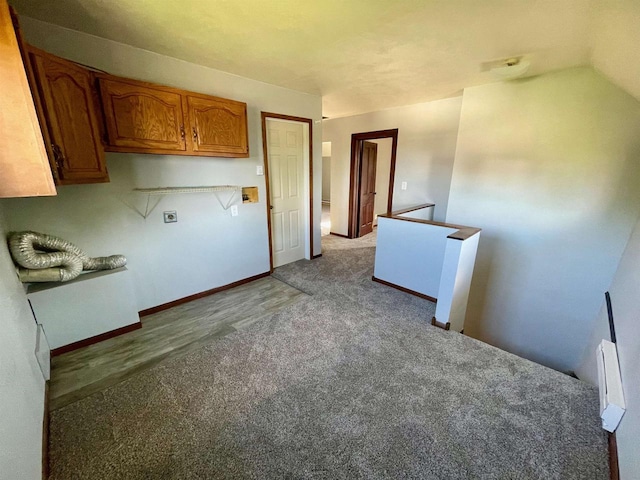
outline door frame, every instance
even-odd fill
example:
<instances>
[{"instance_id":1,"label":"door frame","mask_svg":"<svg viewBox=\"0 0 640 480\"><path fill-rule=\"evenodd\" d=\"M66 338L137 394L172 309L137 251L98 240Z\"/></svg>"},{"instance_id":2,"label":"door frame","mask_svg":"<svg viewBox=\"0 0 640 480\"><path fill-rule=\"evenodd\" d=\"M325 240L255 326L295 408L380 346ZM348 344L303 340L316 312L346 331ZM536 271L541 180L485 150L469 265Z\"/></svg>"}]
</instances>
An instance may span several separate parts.
<instances>
[{"instance_id":1,"label":"door frame","mask_svg":"<svg viewBox=\"0 0 640 480\"><path fill-rule=\"evenodd\" d=\"M261 111L263 153L264 169L266 188L266 208L268 232L269 244L269 250L270 272L274 272L271 210L270 187L267 134L266 125L267 119L275 119L308 124L309 132L308 150L309 162L309 231L309 259L315 258L313 254L313 119Z\"/></svg>"},{"instance_id":2,"label":"door frame","mask_svg":"<svg viewBox=\"0 0 640 480\"><path fill-rule=\"evenodd\" d=\"M389 189L387 205L387 214L391 213L393 197L394 182L396 162L398 135L398 129L391 129L351 134L351 161L350 172L349 205L348 238L358 238L359 233L360 199L360 176L362 164L361 154L364 141L387 138L392 138L392 143L390 167Z\"/></svg>"}]
</instances>

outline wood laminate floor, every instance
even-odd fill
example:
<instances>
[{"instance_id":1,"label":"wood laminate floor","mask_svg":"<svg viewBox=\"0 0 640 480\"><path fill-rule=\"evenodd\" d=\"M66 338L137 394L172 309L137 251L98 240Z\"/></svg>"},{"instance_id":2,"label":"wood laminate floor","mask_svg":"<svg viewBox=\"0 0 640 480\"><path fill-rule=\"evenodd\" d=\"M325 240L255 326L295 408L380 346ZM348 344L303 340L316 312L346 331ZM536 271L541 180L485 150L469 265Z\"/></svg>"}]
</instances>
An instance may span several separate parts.
<instances>
[{"instance_id":1,"label":"wood laminate floor","mask_svg":"<svg viewBox=\"0 0 640 480\"><path fill-rule=\"evenodd\" d=\"M99 343L52 358L50 389L50 409L54 410L109 387L151 367L167 357L185 353L216 339L243 328L285 307L306 298L306 294L272 277L267 277L247 284L187 303L142 318L142 328Z\"/></svg>"}]
</instances>

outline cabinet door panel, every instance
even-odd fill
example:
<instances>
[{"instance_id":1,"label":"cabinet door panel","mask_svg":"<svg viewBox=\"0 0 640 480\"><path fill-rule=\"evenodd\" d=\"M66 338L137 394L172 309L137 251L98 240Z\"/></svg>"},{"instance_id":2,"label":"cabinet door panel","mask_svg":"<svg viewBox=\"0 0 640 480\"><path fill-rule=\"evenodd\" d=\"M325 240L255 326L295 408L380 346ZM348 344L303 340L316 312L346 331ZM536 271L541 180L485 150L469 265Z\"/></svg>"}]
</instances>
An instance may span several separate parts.
<instances>
[{"instance_id":1,"label":"cabinet door panel","mask_svg":"<svg viewBox=\"0 0 640 480\"><path fill-rule=\"evenodd\" d=\"M34 65L41 94L46 122L52 144L52 152L58 172L58 183L65 184L101 182L108 181L103 148L100 139L98 108L93 92L91 72L68 61L47 54L31 52L31 58Z\"/></svg>"},{"instance_id":2,"label":"cabinet door panel","mask_svg":"<svg viewBox=\"0 0 640 480\"><path fill-rule=\"evenodd\" d=\"M20 36L14 30L6 0L0 0L0 198L48 195L56 194L42 136L19 47Z\"/></svg>"},{"instance_id":3,"label":"cabinet door panel","mask_svg":"<svg viewBox=\"0 0 640 480\"><path fill-rule=\"evenodd\" d=\"M172 92L153 88L134 81L126 82L104 78L100 78L99 82L103 103L109 142L110 149L117 151L137 151L153 153L162 153L156 151L184 151L186 147L183 126L183 115L180 95Z\"/></svg>"},{"instance_id":4,"label":"cabinet door panel","mask_svg":"<svg viewBox=\"0 0 640 480\"><path fill-rule=\"evenodd\" d=\"M191 129L191 140L193 152L207 152L227 156L248 157L246 104L229 100L212 97L201 97L186 95L188 116Z\"/></svg>"}]
</instances>

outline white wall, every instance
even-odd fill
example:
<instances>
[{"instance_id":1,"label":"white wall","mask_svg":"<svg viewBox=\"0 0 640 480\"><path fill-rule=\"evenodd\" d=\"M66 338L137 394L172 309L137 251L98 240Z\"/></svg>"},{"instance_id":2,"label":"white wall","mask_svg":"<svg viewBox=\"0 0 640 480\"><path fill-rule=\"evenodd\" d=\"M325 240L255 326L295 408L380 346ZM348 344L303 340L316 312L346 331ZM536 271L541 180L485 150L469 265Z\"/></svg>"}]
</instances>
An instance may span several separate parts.
<instances>
[{"instance_id":1,"label":"white wall","mask_svg":"<svg viewBox=\"0 0 640 480\"><path fill-rule=\"evenodd\" d=\"M72 280L62 283L51 283L33 284L29 286L27 297L38 323L44 330L50 349L54 349L125 327L140 323L136 301L129 271L124 267L114 270L109 270L84 274Z\"/></svg>"},{"instance_id":2,"label":"white wall","mask_svg":"<svg viewBox=\"0 0 640 480\"><path fill-rule=\"evenodd\" d=\"M0 477L4 479L37 479L41 477L42 427L44 408L44 379L36 360L34 352L36 345L36 325L28 305L23 285L18 281L5 241L0 241L0 322L1 326L0 343ZM7 231L4 224L3 211L6 205L5 201L0 201L0 238L5 239Z\"/></svg>"},{"instance_id":3,"label":"white wall","mask_svg":"<svg viewBox=\"0 0 640 480\"><path fill-rule=\"evenodd\" d=\"M322 156L322 202L330 202L331 198L330 194L331 182L331 156Z\"/></svg>"},{"instance_id":4,"label":"white wall","mask_svg":"<svg viewBox=\"0 0 640 480\"><path fill-rule=\"evenodd\" d=\"M351 134L356 133L399 128L395 178L393 210L424 203L436 203L434 218L441 221L445 219L457 135L462 97L457 97L432 102L396 108L349 117L325 120L323 124L323 141L332 141L332 177L331 192L332 204L331 213L332 231L346 235L348 230ZM401 181L407 181L408 187L406 191L400 190Z\"/></svg>"},{"instance_id":5,"label":"white wall","mask_svg":"<svg viewBox=\"0 0 640 480\"><path fill-rule=\"evenodd\" d=\"M627 410L616 433L620 468L620 478L624 480L636 479L640 478L640 459L638 452L640 433L640 379L638 375L638 364L640 357L640 324L639 320L640 262L640 219L639 219L621 260L613 281L609 289L616 331L618 353ZM595 356L596 345L603 339L610 339L606 304L603 303L595 323L591 340L585 350L581 366L577 371L579 377L596 385L598 383Z\"/></svg>"},{"instance_id":6,"label":"white wall","mask_svg":"<svg viewBox=\"0 0 640 480\"><path fill-rule=\"evenodd\" d=\"M378 145L376 163L376 193L374 205L374 216L386 213L387 209L390 174L392 147L393 142L391 138L384 138L386 139L370 140ZM374 219L374 223L377 223L377 219Z\"/></svg>"},{"instance_id":7,"label":"white wall","mask_svg":"<svg viewBox=\"0 0 640 480\"><path fill-rule=\"evenodd\" d=\"M640 100L640 59L638 55L638 46L640 42L640 3L636 0L595 1L592 11L593 15L592 33L591 37L593 44L591 61L594 67L601 72L614 83Z\"/></svg>"},{"instance_id":8,"label":"white wall","mask_svg":"<svg viewBox=\"0 0 640 480\"><path fill-rule=\"evenodd\" d=\"M268 271L269 263L264 176L256 176L256 165L263 165L260 110L320 120L321 116L321 97L296 92L240 77L23 17L21 21L28 42L60 56L116 74L242 101L248 103L248 117L250 158L238 159L130 154L106 154L111 183L60 187L58 196L53 198L16 199L8 201L7 220L11 229L30 229L60 236L75 243L92 255L125 253L133 277L139 309L147 308ZM142 206L145 199L128 193L135 187L223 185L259 186L259 204L239 204L239 216L231 218L230 211L224 211L213 194L174 195L166 197L146 220L125 204L130 202ZM314 173L314 254L320 253L321 175L321 123L313 123ZM162 210L177 210L178 223L163 224Z\"/></svg>"},{"instance_id":9,"label":"white wall","mask_svg":"<svg viewBox=\"0 0 640 480\"><path fill-rule=\"evenodd\" d=\"M589 68L575 68L524 80L499 83L466 89L464 93L460 127L447 216L448 222L483 228L465 326L465 333L517 354L560 370L575 370L587 340L604 292L609 286L639 212L640 200L640 103Z\"/></svg>"}]
</instances>

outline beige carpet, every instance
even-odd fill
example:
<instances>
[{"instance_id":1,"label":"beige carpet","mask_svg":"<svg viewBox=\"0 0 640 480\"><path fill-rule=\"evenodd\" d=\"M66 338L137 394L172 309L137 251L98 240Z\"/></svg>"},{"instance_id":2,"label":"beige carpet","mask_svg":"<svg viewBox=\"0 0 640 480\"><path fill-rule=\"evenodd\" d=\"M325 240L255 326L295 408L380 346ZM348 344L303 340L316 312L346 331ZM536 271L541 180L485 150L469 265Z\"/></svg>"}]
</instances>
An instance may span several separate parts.
<instances>
[{"instance_id":1,"label":"beige carpet","mask_svg":"<svg viewBox=\"0 0 640 480\"><path fill-rule=\"evenodd\" d=\"M320 260L296 262L276 270L276 277L312 296L246 329L224 337L180 359L173 359L107 390L53 412L51 427L52 479L378 478L485 479L608 479L606 437L598 422L598 392L587 384L456 333L429 326L434 304L370 281L374 250L367 238L352 242L330 237Z\"/></svg>"}]
</instances>

